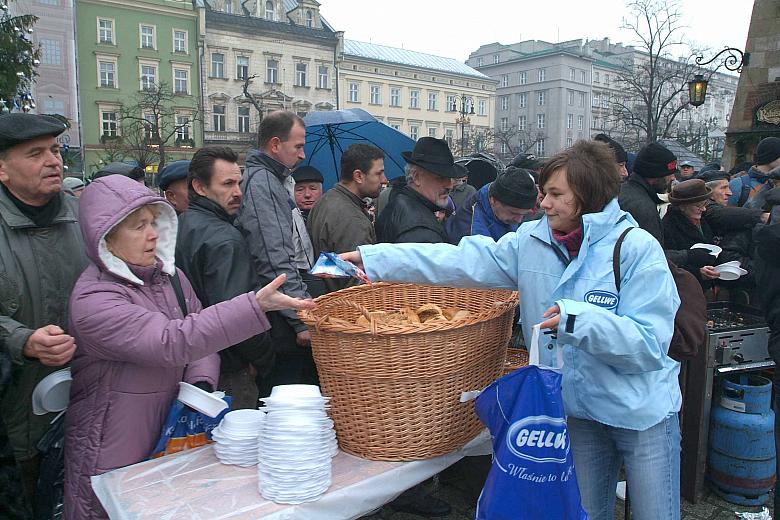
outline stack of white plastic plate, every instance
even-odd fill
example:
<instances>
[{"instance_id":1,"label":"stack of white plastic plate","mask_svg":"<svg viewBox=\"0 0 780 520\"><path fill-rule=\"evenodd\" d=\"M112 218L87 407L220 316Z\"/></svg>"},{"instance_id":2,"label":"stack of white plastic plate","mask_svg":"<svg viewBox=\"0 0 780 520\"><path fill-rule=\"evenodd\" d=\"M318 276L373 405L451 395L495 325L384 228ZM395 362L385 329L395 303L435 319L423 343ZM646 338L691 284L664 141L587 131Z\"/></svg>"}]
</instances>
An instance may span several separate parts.
<instances>
[{"instance_id":1,"label":"stack of white plastic plate","mask_svg":"<svg viewBox=\"0 0 780 520\"><path fill-rule=\"evenodd\" d=\"M266 414L260 410L241 409L229 412L224 417L217 428L212 431L212 437L215 441L214 449L217 457L222 463L248 467L256 465L258 461L258 438Z\"/></svg>"},{"instance_id":2,"label":"stack of white plastic plate","mask_svg":"<svg viewBox=\"0 0 780 520\"><path fill-rule=\"evenodd\" d=\"M318 387L310 385L284 385L274 387L270 397L262 399L266 405L264 409L267 414L262 426L258 444L259 459L258 464L259 490L264 497L278 503L295 504L315 500L327 491L331 483L331 459L338 451L333 423L326 413L328 398L321 395Z\"/></svg>"}]
</instances>

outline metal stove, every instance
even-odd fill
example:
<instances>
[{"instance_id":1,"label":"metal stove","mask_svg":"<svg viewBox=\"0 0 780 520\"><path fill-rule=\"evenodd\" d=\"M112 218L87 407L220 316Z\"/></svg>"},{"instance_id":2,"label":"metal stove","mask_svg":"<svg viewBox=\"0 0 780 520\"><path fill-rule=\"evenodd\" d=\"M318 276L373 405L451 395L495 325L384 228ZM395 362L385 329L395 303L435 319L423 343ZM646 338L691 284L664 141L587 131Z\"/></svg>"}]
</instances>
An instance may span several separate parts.
<instances>
[{"instance_id":1,"label":"metal stove","mask_svg":"<svg viewBox=\"0 0 780 520\"><path fill-rule=\"evenodd\" d=\"M766 325L763 313L760 309L727 302L708 303L707 322L708 333L705 348L701 349L697 357L688 361L686 391L682 419L682 452L681 485L682 494L689 502L696 502L698 493L702 490L706 465L711 404L714 388L718 388L718 376L726 374L770 369L775 366L768 352L769 329Z\"/></svg>"}]
</instances>

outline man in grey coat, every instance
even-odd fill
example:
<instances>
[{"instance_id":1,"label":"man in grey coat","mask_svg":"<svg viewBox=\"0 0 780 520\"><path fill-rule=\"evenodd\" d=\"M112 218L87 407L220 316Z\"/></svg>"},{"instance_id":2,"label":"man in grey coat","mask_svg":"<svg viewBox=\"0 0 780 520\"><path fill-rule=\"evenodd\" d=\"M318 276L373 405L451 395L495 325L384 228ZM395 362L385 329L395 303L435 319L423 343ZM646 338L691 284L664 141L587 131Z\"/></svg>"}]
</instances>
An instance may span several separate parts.
<instances>
[{"instance_id":1,"label":"man in grey coat","mask_svg":"<svg viewBox=\"0 0 780 520\"><path fill-rule=\"evenodd\" d=\"M15 113L0 116L0 355L10 358L12 365L11 382L0 397L0 414L21 471L25 495L30 504L34 503L34 496L39 470L37 443L49 427L53 414L35 416L32 410L32 394L35 387L45 376L67 364L75 352L75 341L67 332L67 304L74 283L87 264L78 221L78 199L61 191L62 185L63 163L56 137L66 129L65 124L54 118L38 115Z\"/></svg>"},{"instance_id":2,"label":"man in grey coat","mask_svg":"<svg viewBox=\"0 0 780 520\"><path fill-rule=\"evenodd\" d=\"M235 223L247 241L260 284L264 285L283 273L288 276L280 290L289 296L309 299L310 292L304 279L306 272L313 264L313 250L303 219L294 201L294 181L291 175L297 164L304 159L305 127L302 119L290 111L275 111L264 117L258 129L259 149L251 150L247 156L245 172L241 184L241 190L244 195ZM312 383L317 381L316 371L310 349L311 334L293 310L268 313L271 324L271 342L277 359L270 376L273 385L281 384Z\"/></svg>"}]
</instances>

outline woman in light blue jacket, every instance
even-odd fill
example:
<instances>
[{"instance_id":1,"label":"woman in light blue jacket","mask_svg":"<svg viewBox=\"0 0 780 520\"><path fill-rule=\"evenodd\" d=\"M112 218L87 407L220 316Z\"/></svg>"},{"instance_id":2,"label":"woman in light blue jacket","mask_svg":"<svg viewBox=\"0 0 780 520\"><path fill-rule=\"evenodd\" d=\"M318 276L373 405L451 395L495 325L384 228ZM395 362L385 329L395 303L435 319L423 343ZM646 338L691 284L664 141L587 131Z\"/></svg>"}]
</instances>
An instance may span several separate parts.
<instances>
[{"instance_id":1,"label":"woman in light blue jacket","mask_svg":"<svg viewBox=\"0 0 780 520\"><path fill-rule=\"evenodd\" d=\"M555 365L555 348L563 349L563 398L583 505L592 520L613 518L615 491L620 466L624 463L636 520L680 519L679 483L680 437L677 415L682 401L678 384L679 364L667 356L675 315L680 301L662 249L654 237L637 227L625 236L620 256L620 290L615 285L612 256L617 240L626 228L638 226L631 216L617 206L620 179L612 152L606 145L593 141L579 141L573 146L550 159L540 175L539 184L545 196L541 206L546 214L540 221L529 222L495 242L490 237L467 236L456 246L444 244L382 244L360 247L358 252L345 254L343 258L363 264L370 279L434 284L461 287L489 287L519 290L524 337L531 338L531 326L542 321L542 328L556 329L557 339L545 334L540 346L542 364Z\"/></svg>"}]
</instances>

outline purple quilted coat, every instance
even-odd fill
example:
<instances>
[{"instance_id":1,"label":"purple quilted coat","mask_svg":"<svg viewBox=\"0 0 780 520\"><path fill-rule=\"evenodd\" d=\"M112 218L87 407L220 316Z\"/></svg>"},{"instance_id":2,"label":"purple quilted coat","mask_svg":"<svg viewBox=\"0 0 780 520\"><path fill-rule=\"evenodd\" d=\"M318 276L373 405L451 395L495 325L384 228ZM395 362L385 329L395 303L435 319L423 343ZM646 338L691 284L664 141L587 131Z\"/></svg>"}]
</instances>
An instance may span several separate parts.
<instances>
[{"instance_id":1,"label":"purple quilted coat","mask_svg":"<svg viewBox=\"0 0 780 520\"><path fill-rule=\"evenodd\" d=\"M174 210L166 201L135 181L123 176L113 175L92 182L84 191L80 200L80 223L90 264L77 281L70 299L70 333L75 337L77 349L71 364L73 378L70 401L65 420L66 441L65 518L72 520L105 518L106 514L92 490L89 477L147 459L160 435L166 414L177 394L179 381L195 382L206 381L216 387L219 370L219 351L268 330L270 325L251 292L203 310L190 284L179 270L179 275L189 314L183 316L170 281L170 275L174 273L174 254L177 224ZM109 253L105 243L105 235L133 211L147 204L153 204L160 210L155 223L158 233L156 265L149 267L130 265Z\"/></svg>"}]
</instances>

